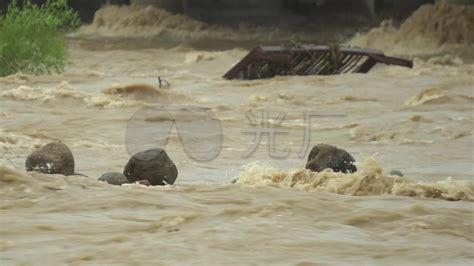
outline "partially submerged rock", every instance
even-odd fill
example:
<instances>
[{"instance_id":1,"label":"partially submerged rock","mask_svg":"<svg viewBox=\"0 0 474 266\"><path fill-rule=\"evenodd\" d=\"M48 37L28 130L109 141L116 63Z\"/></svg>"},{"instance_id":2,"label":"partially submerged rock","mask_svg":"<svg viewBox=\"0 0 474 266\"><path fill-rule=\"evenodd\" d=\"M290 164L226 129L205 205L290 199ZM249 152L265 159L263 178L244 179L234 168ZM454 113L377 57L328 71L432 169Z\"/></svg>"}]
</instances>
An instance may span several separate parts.
<instances>
[{"instance_id":1,"label":"partially submerged rock","mask_svg":"<svg viewBox=\"0 0 474 266\"><path fill-rule=\"evenodd\" d=\"M99 181L107 182L108 184L117 185L121 185L129 182L126 176L123 174L119 172L106 172L108 173L104 173L98 180Z\"/></svg>"},{"instance_id":2,"label":"partially submerged rock","mask_svg":"<svg viewBox=\"0 0 474 266\"><path fill-rule=\"evenodd\" d=\"M318 172L322 171L326 169L331 169L335 172L350 173L358 171L355 165L354 166L355 159L346 151L330 145L324 144L319 144L313 147L308 157L308 160L306 164L306 169L310 169L311 171Z\"/></svg>"},{"instance_id":3,"label":"partially submerged rock","mask_svg":"<svg viewBox=\"0 0 474 266\"><path fill-rule=\"evenodd\" d=\"M398 170L391 170L390 175L394 176L398 176L402 177L404 176L402 172Z\"/></svg>"},{"instance_id":4,"label":"partially submerged rock","mask_svg":"<svg viewBox=\"0 0 474 266\"><path fill-rule=\"evenodd\" d=\"M27 171L33 171L46 174L52 174L73 175L75 166L73 154L72 153L68 146L61 142L51 142L37 150L36 150L29 155L26 160L25 165Z\"/></svg>"},{"instance_id":5,"label":"partially submerged rock","mask_svg":"<svg viewBox=\"0 0 474 266\"><path fill-rule=\"evenodd\" d=\"M134 154L130 159L126 165L123 173L127 178L130 183L143 180L148 180L150 184L154 186L161 185L174 184L178 174L176 166L167 154L165 150L158 148L156 148Z\"/></svg>"}]
</instances>

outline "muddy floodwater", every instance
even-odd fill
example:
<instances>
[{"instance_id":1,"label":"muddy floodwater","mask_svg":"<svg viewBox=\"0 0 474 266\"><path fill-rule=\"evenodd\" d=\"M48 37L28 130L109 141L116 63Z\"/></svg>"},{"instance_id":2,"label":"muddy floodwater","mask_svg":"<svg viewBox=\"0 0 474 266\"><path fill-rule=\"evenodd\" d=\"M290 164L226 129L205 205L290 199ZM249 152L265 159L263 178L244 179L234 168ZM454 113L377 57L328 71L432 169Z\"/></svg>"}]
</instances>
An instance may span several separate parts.
<instances>
[{"instance_id":1,"label":"muddy floodwater","mask_svg":"<svg viewBox=\"0 0 474 266\"><path fill-rule=\"evenodd\" d=\"M223 80L222 75L247 53L247 44L239 46L237 40L218 46L209 32L198 45L160 43L160 36L132 38L104 36L104 30L84 29L87 34L69 37L71 64L63 74L32 76L19 73L0 80L0 265L308 265L472 265L474 258L474 108L472 36L446 50L446 45L432 44L420 47L419 40L404 52L400 40L394 41L393 51L385 42L384 50L415 60L413 69L378 64L369 74L348 74L329 76L283 76L262 80ZM132 152L163 145L180 172L173 186L151 187L135 184L113 186L96 180L105 172L122 171ZM28 173L24 170L25 157L36 148L54 140L61 140L72 149L79 175L69 176ZM304 169L309 148L319 143L331 144L346 149L357 161L358 172L351 174L324 172L312 173ZM359 35L352 41L374 47L382 41L374 36L395 36L401 32L383 25L366 35ZM257 129L279 129L273 144L268 134L262 134L255 152L251 149L255 142ZM403 177L390 175L391 169L403 172ZM195 119L202 116L212 117L212 123ZM172 110L174 118L167 117L163 110ZM168 81L159 89L158 77ZM198 138L203 131L206 138Z\"/></svg>"}]
</instances>

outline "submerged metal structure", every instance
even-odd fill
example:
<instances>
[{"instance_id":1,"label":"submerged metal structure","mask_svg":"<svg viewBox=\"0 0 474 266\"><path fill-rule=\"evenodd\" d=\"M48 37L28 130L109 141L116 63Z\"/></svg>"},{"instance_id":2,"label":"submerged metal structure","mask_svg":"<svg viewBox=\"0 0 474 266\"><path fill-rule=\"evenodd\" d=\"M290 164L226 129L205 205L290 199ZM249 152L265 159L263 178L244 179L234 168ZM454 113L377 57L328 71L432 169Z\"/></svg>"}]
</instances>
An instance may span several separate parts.
<instances>
[{"instance_id":1,"label":"submerged metal structure","mask_svg":"<svg viewBox=\"0 0 474 266\"><path fill-rule=\"evenodd\" d=\"M323 45L299 45L294 47L278 46L259 46L255 48L226 73L223 77L226 79L255 79L270 78L279 75L331 75L345 73L366 73L378 63L383 63L389 65L397 65L412 68L413 64L412 60L386 56L381 50L360 48Z\"/></svg>"}]
</instances>

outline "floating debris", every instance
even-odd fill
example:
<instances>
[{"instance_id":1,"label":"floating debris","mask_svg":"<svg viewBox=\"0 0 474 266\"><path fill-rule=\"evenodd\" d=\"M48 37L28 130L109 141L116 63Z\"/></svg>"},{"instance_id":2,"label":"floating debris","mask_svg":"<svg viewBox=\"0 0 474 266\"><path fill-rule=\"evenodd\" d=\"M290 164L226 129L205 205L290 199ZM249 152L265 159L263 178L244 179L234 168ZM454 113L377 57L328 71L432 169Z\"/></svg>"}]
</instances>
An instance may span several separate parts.
<instances>
[{"instance_id":1,"label":"floating debris","mask_svg":"<svg viewBox=\"0 0 474 266\"><path fill-rule=\"evenodd\" d=\"M345 73L367 73L374 66L378 63L383 63L389 65L397 65L412 68L413 64L412 60L385 56L382 51L374 49L332 46L326 45L300 45L295 47L277 46L258 46L248 54L223 76L226 79L255 79L270 78L279 75L331 75Z\"/></svg>"}]
</instances>

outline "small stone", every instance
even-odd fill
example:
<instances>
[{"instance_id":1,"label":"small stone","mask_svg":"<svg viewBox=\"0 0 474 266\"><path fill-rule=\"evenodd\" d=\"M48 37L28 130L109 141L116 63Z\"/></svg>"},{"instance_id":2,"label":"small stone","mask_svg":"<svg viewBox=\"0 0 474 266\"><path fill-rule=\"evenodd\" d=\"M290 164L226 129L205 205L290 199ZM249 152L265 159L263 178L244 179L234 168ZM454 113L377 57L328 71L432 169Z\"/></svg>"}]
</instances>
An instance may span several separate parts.
<instances>
[{"instance_id":1,"label":"small stone","mask_svg":"<svg viewBox=\"0 0 474 266\"><path fill-rule=\"evenodd\" d=\"M51 174L74 175L74 168L75 164L73 155L69 147L61 142L51 142L37 150L36 150L29 155L26 160L25 165L27 171L33 171L46 174Z\"/></svg>"},{"instance_id":2,"label":"small stone","mask_svg":"<svg viewBox=\"0 0 474 266\"><path fill-rule=\"evenodd\" d=\"M173 185L176 179L178 174L176 166L168 156L165 150L158 148L156 148L134 154L127 163L124 169L124 174L131 183L145 179L149 181L151 185L155 186L160 185Z\"/></svg>"},{"instance_id":3,"label":"small stone","mask_svg":"<svg viewBox=\"0 0 474 266\"><path fill-rule=\"evenodd\" d=\"M311 171L318 172L322 171L326 169L331 169L335 172L350 173L356 172L357 170L356 166L354 165L355 159L346 151L330 145L324 144L319 144L313 147L308 157L308 160L306 164L306 169L310 169Z\"/></svg>"},{"instance_id":4,"label":"small stone","mask_svg":"<svg viewBox=\"0 0 474 266\"><path fill-rule=\"evenodd\" d=\"M404 176L402 172L398 170L391 170L390 175L394 176L398 176L402 177Z\"/></svg>"},{"instance_id":5,"label":"small stone","mask_svg":"<svg viewBox=\"0 0 474 266\"><path fill-rule=\"evenodd\" d=\"M104 173L98 180L99 181L107 182L108 184L117 185L121 185L127 183L129 183L128 179L122 173L118 172L106 172L108 173Z\"/></svg>"}]
</instances>

